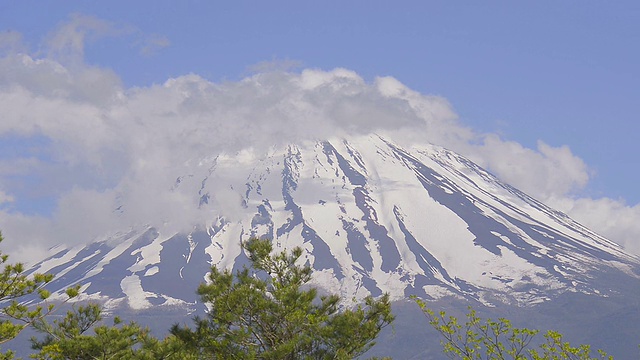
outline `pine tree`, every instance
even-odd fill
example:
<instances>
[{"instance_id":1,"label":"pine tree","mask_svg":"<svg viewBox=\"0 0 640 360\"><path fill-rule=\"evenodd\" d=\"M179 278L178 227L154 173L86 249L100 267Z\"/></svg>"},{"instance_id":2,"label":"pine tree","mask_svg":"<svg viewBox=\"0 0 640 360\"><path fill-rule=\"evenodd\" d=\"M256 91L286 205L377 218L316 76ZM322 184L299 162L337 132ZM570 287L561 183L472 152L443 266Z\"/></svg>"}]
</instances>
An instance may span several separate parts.
<instances>
[{"instance_id":1,"label":"pine tree","mask_svg":"<svg viewBox=\"0 0 640 360\"><path fill-rule=\"evenodd\" d=\"M39 299L43 301L50 297L50 293L42 287L53 279L53 275L36 273L31 276L26 275L23 263L9 264L7 255L0 252L0 268L4 268L0 274L0 327L0 344L4 344L8 341L13 339L27 327L41 320L54 311L54 304L29 306L20 301L30 294L37 293ZM0 352L0 359L12 359L14 355L12 351ZM67 294L70 298L76 296L78 292L78 288L67 289ZM0 243L4 240L0 233Z\"/></svg>"},{"instance_id":2,"label":"pine tree","mask_svg":"<svg viewBox=\"0 0 640 360\"><path fill-rule=\"evenodd\" d=\"M170 332L196 352L199 358L238 359L350 359L360 355L370 348L381 329L393 321L388 293L378 299L366 298L364 304L351 309L341 309L338 295L318 296L316 289L308 285L312 275L312 270L309 265L301 266L296 263L302 254L301 248L294 248L290 253L284 252L273 255L271 241L254 239L243 244L252 265L234 273L212 267L208 282L200 285L198 293L209 308L206 318L194 318L194 329L175 325Z\"/></svg>"},{"instance_id":3,"label":"pine tree","mask_svg":"<svg viewBox=\"0 0 640 360\"><path fill-rule=\"evenodd\" d=\"M60 360L69 359L78 360L109 359L119 359L160 360L164 359L187 360L196 358L190 355L182 343L170 336L161 341L150 335L149 330L133 322L123 323L119 317L114 317L112 325L100 324L103 320L101 306L91 303L84 306L79 306L68 312L64 318L50 323L43 321L36 324L36 329L45 334L45 338L41 340L32 337L32 348L39 351L31 358L42 360Z\"/></svg>"}]
</instances>

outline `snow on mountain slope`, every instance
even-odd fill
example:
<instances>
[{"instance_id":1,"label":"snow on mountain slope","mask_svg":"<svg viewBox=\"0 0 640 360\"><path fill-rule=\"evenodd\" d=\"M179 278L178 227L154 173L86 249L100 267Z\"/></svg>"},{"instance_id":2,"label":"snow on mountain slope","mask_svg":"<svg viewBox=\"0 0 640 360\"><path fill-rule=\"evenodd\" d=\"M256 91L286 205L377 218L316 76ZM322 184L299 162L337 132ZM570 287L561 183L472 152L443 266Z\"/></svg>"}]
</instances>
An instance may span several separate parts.
<instances>
[{"instance_id":1,"label":"snow on mountain slope","mask_svg":"<svg viewBox=\"0 0 640 360\"><path fill-rule=\"evenodd\" d=\"M397 299L413 294L434 298L453 296L476 299L486 304L508 303L523 305L538 303L568 291L607 296L628 278L639 279L640 260L624 252L618 245L599 236L567 217L497 179L467 159L443 148L430 145L404 149L377 135L290 145L262 155L248 149L235 155L222 154L195 162L190 173L180 176L171 190L193 198L194 205L211 214L209 223L197 225L191 233L164 233L161 221L81 247L62 249L36 266L35 271L57 273L52 289L58 290L74 284L82 284L87 297L100 297L115 302L126 301L131 308L139 309L161 304L193 307L197 301L195 290L212 265L224 268L237 268L248 262L239 243L254 236L271 238L278 250L301 246L304 250L303 260L313 265L315 284L349 299L388 292Z\"/></svg>"}]
</instances>

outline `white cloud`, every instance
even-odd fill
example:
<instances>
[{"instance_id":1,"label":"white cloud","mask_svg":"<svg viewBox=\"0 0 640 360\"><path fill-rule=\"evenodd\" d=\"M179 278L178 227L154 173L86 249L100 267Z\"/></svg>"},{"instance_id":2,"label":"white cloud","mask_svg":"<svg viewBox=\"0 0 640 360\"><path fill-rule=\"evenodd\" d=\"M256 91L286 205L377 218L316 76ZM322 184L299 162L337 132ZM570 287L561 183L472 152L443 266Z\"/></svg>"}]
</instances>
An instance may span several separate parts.
<instances>
[{"instance_id":1,"label":"white cloud","mask_svg":"<svg viewBox=\"0 0 640 360\"><path fill-rule=\"evenodd\" d=\"M516 142L503 140L495 134L483 135L483 141L481 145L472 145L461 151L468 153L471 158L482 166L488 169L505 181L517 187L523 191L543 201L553 197L569 195L583 188L588 182L590 174L587 166L580 158L572 154L567 145L555 148L539 140L537 150L527 148Z\"/></svg>"},{"instance_id":2,"label":"white cloud","mask_svg":"<svg viewBox=\"0 0 640 360\"><path fill-rule=\"evenodd\" d=\"M10 213L0 208L0 226L4 240L2 243L2 253L10 256L11 262L28 262L37 259L41 259L48 254L47 248L54 245L51 234L49 232L52 221L46 218L38 216L31 216L18 213ZM62 243L61 239L57 238L58 243Z\"/></svg>"},{"instance_id":3,"label":"white cloud","mask_svg":"<svg viewBox=\"0 0 640 360\"><path fill-rule=\"evenodd\" d=\"M573 199L577 191L588 183L590 174L587 165L565 146L553 147L541 141L534 150L492 134L479 134L459 123L454 110L445 98L418 93L391 77L380 77L369 83L355 72L344 69L327 71L306 69L298 73L276 70L256 73L236 82L213 83L194 74L168 79L163 85L125 89L114 72L80 63L87 35L104 36L116 31L109 23L91 17L75 16L49 39L55 57L43 58L12 52L0 58L0 106L3 110L3 119L0 123L0 136L44 137L50 140L46 161L28 156L1 160L0 169L10 169L19 176L36 173L58 192L57 206L51 217L31 216L0 209L0 225L18 258L37 253L37 249L60 242L78 243L127 226L171 219L176 226L189 226L204 219L205 214L198 211L197 200L171 189L177 177L190 172L189 161L205 161L213 154L238 151L250 147L258 152L274 145L347 133L388 132L405 142L433 142L463 153L513 185L544 201L553 201L585 224L640 253L640 210L609 199ZM0 203L15 200L6 172L0 171ZM231 194L220 188L212 202L229 203ZM59 54L73 54L77 61L71 64L59 59ZM116 209L126 208L126 218Z\"/></svg>"},{"instance_id":4,"label":"white cloud","mask_svg":"<svg viewBox=\"0 0 640 360\"><path fill-rule=\"evenodd\" d=\"M560 210L565 212L573 218L604 236L621 244L630 252L640 255L640 204L633 206L627 205L624 201L605 198L596 199L588 198L572 199L564 198L549 201L550 205L554 206Z\"/></svg>"}]
</instances>

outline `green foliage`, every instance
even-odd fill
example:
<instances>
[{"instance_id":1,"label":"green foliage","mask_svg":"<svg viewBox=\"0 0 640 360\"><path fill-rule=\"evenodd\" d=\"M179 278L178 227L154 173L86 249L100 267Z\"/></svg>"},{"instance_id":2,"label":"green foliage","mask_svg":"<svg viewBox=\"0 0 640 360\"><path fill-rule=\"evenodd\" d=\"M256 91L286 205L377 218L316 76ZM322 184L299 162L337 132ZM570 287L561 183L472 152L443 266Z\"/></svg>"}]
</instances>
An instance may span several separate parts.
<instances>
[{"instance_id":1,"label":"green foliage","mask_svg":"<svg viewBox=\"0 0 640 360\"><path fill-rule=\"evenodd\" d=\"M273 255L271 241L253 239L242 245L248 254L251 264L235 274L227 270L221 271L214 266L209 276L209 283L201 284L197 291L210 310L205 318L194 318L195 329L173 326L171 333L197 352L199 358L238 359L350 359L363 353L373 345L373 341L381 329L393 321L388 294L377 300L370 297L366 299L364 305L340 311L339 297L335 295L318 297L316 288L305 286L311 279L312 269L308 266L300 266L295 263L302 254L301 248L295 248L291 253L283 252Z\"/></svg>"},{"instance_id":2,"label":"green foliage","mask_svg":"<svg viewBox=\"0 0 640 360\"><path fill-rule=\"evenodd\" d=\"M78 360L91 359L137 359L144 360L173 359L191 359L186 351L172 335L161 342L149 334L149 330L133 322L125 324L117 316L113 321L113 326L98 325L102 320L102 312L100 306L96 304L89 304L85 306L80 306L68 312L62 320L54 320L52 324L42 321L36 324L36 329L47 335L42 341L32 337L32 348L39 351L32 358L42 360L53 360L74 359Z\"/></svg>"},{"instance_id":3,"label":"green foliage","mask_svg":"<svg viewBox=\"0 0 640 360\"><path fill-rule=\"evenodd\" d=\"M53 279L53 275L49 274L34 274L30 276L25 275L24 265L20 263L12 264L8 263L8 255L0 253L0 266L3 270L0 273L0 301L4 304L0 311L0 345L14 338L27 327L32 324L39 321L54 311L53 304L45 305L29 306L19 301L26 295L37 293L41 301L50 297L50 293L42 287ZM0 353L0 359L12 359L14 354L10 351L5 353ZM78 288L73 288L66 291L69 297L75 297L78 293ZM3 239L1 233L0 235L0 243Z\"/></svg>"},{"instance_id":4,"label":"green foliage","mask_svg":"<svg viewBox=\"0 0 640 360\"><path fill-rule=\"evenodd\" d=\"M466 321L463 325L454 316L447 316L444 311L437 313L427 308L425 302L414 297L414 301L418 304L429 321L430 325L441 334L444 352L449 358L469 360L482 359L501 360L508 359L523 360L527 359L536 360L573 360L614 359L601 350L597 351L597 357L592 357L592 352L589 345L582 345L575 347L564 341L560 333L553 331L549 331L543 335L544 341L536 347L532 346L534 339L540 331L523 328L515 328L508 319L501 318L496 321L489 319L484 321L477 316L475 311L471 308L466 316Z\"/></svg>"},{"instance_id":5,"label":"green foliage","mask_svg":"<svg viewBox=\"0 0 640 360\"><path fill-rule=\"evenodd\" d=\"M68 312L62 320L54 320L53 325L43 320L35 325L38 330L47 334L46 339L39 341L32 337L32 347L40 352L31 357L38 359L83 359L106 358L129 358L133 348L145 334L143 330L135 324L121 325L121 321L117 318L114 319L114 325L110 327L102 325L94 328L94 335L84 334L102 319L100 306L94 304L89 304Z\"/></svg>"}]
</instances>

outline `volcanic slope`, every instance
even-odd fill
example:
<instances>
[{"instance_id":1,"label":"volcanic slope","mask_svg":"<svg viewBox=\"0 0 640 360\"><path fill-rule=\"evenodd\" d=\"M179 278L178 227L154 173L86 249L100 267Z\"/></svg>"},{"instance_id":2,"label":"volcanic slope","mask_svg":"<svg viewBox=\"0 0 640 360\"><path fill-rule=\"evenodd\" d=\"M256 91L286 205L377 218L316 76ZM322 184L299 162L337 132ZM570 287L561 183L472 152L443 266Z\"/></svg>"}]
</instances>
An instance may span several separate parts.
<instances>
[{"instance_id":1,"label":"volcanic slope","mask_svg":"<svg viewBox=\"0 0 640 360\"><path fill-rule=\"evenodd\" d=\"M51 290L57 291L75 284L83 284L84 298L102 299L112 305L125 304L134 309L144 309L161 305L193 308L197 302L195 290L213 264L221 268L238 268L248 262L240 244L251 237L264 237L272 239L276 249L304 248L303 260L314 266L314 284L346 299L357 299L389 292L395 300L415 295L435 300L450 296L478 301L489 306L504 304L523 306L541 303L567 292L611 296L632 281L636 285L640 273L639 258L626 254L621 247L501 181L466 158L441 147L428 145L404 148L377 134L304 143L271 149L266 153L248 150L233 154L222 154L195 161L188 172L177 178L171 190L191 198L194 206L207 214L208 222L196 224L190 232L170 232L162 225L167 219L121 232L87 245L55 249L53 256L37 264L33 270L57 274ZM127 207L125 203L119 210L126 217Z\"/></svg>"}]
</instances>

